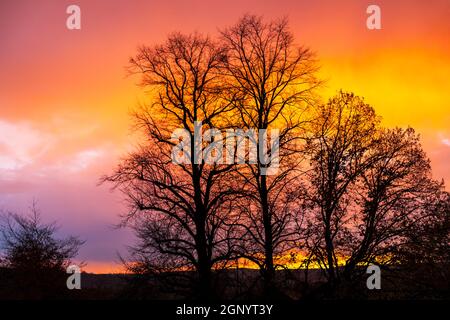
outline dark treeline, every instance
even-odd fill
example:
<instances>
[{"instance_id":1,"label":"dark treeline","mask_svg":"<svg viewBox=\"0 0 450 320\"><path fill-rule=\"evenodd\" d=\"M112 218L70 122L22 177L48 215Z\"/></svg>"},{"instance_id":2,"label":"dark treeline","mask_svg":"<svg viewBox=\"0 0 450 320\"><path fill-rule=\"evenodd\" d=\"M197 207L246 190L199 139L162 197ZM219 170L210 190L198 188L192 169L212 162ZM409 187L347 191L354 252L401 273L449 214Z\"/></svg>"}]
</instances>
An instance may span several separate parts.
<instances>
[{"instance_id":1,"label":"dark treeline","mask_svg":"<svg viewBox=\"0 0 450 320\"><path fill-rule=\"evenodd\" d=\"M141 106L134 114L136 128L144 133L145 139L137 150L125 158L111 175L104 177L102 181L111 183L125 194L130 210L122 222L135 229L138 240L126 264L131 272L140 274L146 285L150 281L159 294L176 292L175 296L206 299L260 296L279 298L314 296L323 297L354 297L367 295L365 284L367 265L374 264L381 266L383 286L405 291L395 293L396 297L447 295L449 275L449 212L450 198L442 182L433 180L429 160L421 146L418 134L411 128L385 128L372 106L353 93L341 91L324 103L320 95L321 81L317 78L318 62L311 50L296 45L286 20L266 21L259 17L246 15L233 26L222 30L216 39L196 33L188 35L173 33L162 45L140 47L128 66L130 74L139 76L143 87L150 91L149 104ZM256 162L239 164L195 162L197 154L210 152L207 142L196 149L192 142L188 164L172 162L172 149L178 142L171 135L178 128L186 129L193 142L199 120L204 132L213 128L223 132L229 129L279 129L278 169L275 174L263 174L271 166L259 157ZM236 269L246 262L259 269L259 273ZM215 135L208 142L223 139ZM287 262L299 269L287 268Z\"/></svg>"}]
</instances>

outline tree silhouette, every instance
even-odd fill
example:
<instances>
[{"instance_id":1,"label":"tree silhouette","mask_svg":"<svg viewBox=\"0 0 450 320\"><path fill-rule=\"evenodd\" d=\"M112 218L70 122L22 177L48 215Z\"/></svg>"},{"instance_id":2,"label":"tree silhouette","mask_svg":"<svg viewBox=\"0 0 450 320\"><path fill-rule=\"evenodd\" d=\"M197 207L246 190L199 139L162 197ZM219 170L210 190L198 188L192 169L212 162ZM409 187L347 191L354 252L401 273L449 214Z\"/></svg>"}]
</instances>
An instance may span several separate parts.
<instances>
[{"instance_id":1,"label":"tree silhouette","mask_svg":"<svg viewBox=\"0 0 450 320\"><path fill-rule=\"evenodd\" d=\"M309 252L325 271L330 285L334 288L343 282L351 281L365 272L360 266L377 263L385 266L391 264L395 253L407 242L407 234L417 226L426 215L424 210L433 196L443 187L432 179L430 164L413 129L382 129L374 110L360 98L350 93L341 92L326 104L318 108L318 116L313 124L309 150L311 154L311 167L306 198L310 204L309 208L311 220L306 231L309 235L308 242Z\"/></svg>"},{"instance_id":2,"label":"tree silhouette","mask_svg":"<svg viewBox=\"0 0 450 320\"><path fill-rule=\"evenodd\" d=\"M357 203L361 205L362 220L358 226L360 234L357 246L348 245L351 253L346 262L344 273L348 278L360 262L375 262L382 257L385 259L400 246L404 241L405 232L415 228L417 224L424 216L424 209L428 204L430 198L438 191L440 186L431 178L431 168L428 160L420 144L419 138L411 128L405 129L396 128L381 131L375 144L369 152L371 157L376 160L363 173L360 179L356 184Z\"/></svg>"},{"instance_id":3,"label":"tree silhouette","mask_svg":"<svg viewBox=\"0 0 450 320\"><path fill-rule=\"evenodd\" d=\"M211 276L212 268L220 268L221 263L227 263L233 254L234 222L237 218L230 214L230 207L234 197L238 196L233 187L233 182L225 177L235 165L218 163L209 164L203 159L195 159L208 151L208 143L196 143L196 123L201 121L203 131L214 128L221 130L231 127L226 118L234 107L232 99L223 99L222 92L227 91L219 71L226 55L223 48L210 39L199 34L185 35L176 33L171 35L164 44L153 47L141 47L136 56L130 60L130 72L141 76L142 85L152 89L151 104L140 108L134 115L137 127L142 130L147 140L134 152L125 159L112 175L104 177L103 181L111 182L123 192L129 201L130 211L124 222L135 222L135 228L141 240L140 251L144 250L159 263L164 260L170 270L196 270L198 278L197 285L197 294L206 299L212 298ZM174 163L172 156L172 148L181 141L172 137L173 130L183 128L187 134L183 140L192 142L182 156L186 156L188 163Z\"/></svg>"},{"instance_id":4,"label":"tree silhouette","mask_svg":"<svg viewBox=\"0 0 450 320\"><path fill-rule=\"evenodd\" d=\"M278 160L279 164L278 173L267 175L263 172L273 163L265 163L259 153L262 146L258 145L258 160L256 165L250 164L245 168L239 167L240 183L245 186L246 200L242 203L241 210L245 217L241 225L245 231L243 236L245 240L242 255L258 265L263 275L267 294L273 293L273 282L276 266L274 262L274 256L286 253L290 247L288 243L292 242L294 234L292 227L295 223L295 204L293 196L297 187L292 177L299 168L303 125L306 121L305 111L314 100L314 89L321 84L315 75L318 68L311 50L300 47L296 47L286 19L266 22L261 17L246 15L235 25L221 32L221 38L227 50L225 69L227 80L232 90L239 93L236 100L237 126L246 129L270 130L279 129Z\"/></svg>"},{"instance_id":5,"label":"tree silhouette","mask_svg":"<svg viewBox=\"0 0 450 320\"><path fill-rule=\"evenodd\" d=\"M413 128L384 128L373 107L353 93L340 92L326 103L321 103L316 93L322 82L316 78L317 62L311 50L295 46L286 19L267 22L260 17L246 15L235 25L221 31L217 41L196 33L189 35L174 33L162 44L151 47L143 46L130 61L129 72L140 77L142 86L148 90L149 104L141 106L134 114L135 124L143 139L139 146L122 161L112 174L101 179L122 191L129 203L129 212L123 216L123 224L133 228L139 241L129 249L131 254L126 264L129 271L158 280L164 289L183 288L185 296L194 289L195 297L205 299L217 297L219 288L244 281L246 289L261 279L246 271L219 280L217 271L240 266L241 260L257 264L263 280L265 297L273 297L284 291L275 271L286 266L286 259L298 255L307 257L301 267L318 265L324 274L316 280L334 295L340 289L361 287L366 265L375 263L387 270L397 286L403 280L400 271L434 284L424 273L430 271L441 274L439 279L447 279L449 226L448 221L448 197L443 184L433 180L429 161ZM209 162L210 158L223 159L224 152L237 151L237 142L224 150L210 147L216 142L223 143L223 130L279 130L279 143L274 147L271 143L256 143L257 162L233 158L233 163L222 161ZM246 160L250 155L250 148L244 152ZM197 138L204 133L202 141Z\"/></svg>"},{"instance_id":6,"label":"tree silhouette","mask_svg":"<svg viewBox=\"0 0 450 320\"><path fill-rule=\"evenodd\" d=\"M66 281L66 269L71 263L71 259L77 255L79 248L84 242L73 236L63 239L57 239L54 234L57 230L55 223L45 224L41 222L40 215L35 205L32 206L30 216L23 216L13 213L3 214L0 229L0 238L2 256L0 261L3 268L2 276L5 278L0 282L5 286L3 294L7 294L8 298L25 299L60 298L67 294Z\"/></svg>"},{"instance_id":7,"label":"tree silhouette","mask_svg":"<svg viewBox=\"0 0 450 320\"><path fill-rule=\"evenodd\" d=\"M432 195L428 196L427 200L422 207L423 213L418 221L411 225L405 232L405 241L393 251L393 255L392 259L396 262L397 268L396 273L392 276L394 282L396 278L402 279L403 285L403 289L406 293L406 298L449 298L448 285L450 278L450 252L449 248L450 242L450 194L444 190L443 185Z\"/></svg>"},{"instance_id":8,"label":"tree silhouette","mask_svg":"<svg viewBox=\"0 0 450 320\"><path fill-rule=\"evenodd\" d=\"M309 239L309 251L326 271L329 282L334 284L339 276L337 267L339 263L337 253L335 248L345 235L344 229L347 211L350 207L350 188L356 180L371 164L374 159L362 157L374 142L373 138L376 134L379 121L373 109L359 98L351 94L341 92L326 104L318 106L317 115L312 124L312 137L308 142L307 150L310 154L311 169L308 175L308 182L310 186L307 193L307 201L311 203L312 212L307 231L312 235Z\"/></svg>"}]
</instances>

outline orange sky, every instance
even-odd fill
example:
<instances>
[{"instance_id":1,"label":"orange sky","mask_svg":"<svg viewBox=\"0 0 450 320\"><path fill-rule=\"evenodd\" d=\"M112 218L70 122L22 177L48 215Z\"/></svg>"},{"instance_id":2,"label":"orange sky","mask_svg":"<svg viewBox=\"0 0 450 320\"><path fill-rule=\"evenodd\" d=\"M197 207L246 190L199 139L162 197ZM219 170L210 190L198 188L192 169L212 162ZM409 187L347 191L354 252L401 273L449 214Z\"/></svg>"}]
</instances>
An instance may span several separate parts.
<instances>
[{"instance_id":1,"label":"orange sky","mask_svg":"<svg viewBox=\"0 0 450 320\"><path fill-rule=\"evenodd\" d=\"M139 44L152 44L162 41L172 31L200 31L214 36L218 29L232 24L245 13L263 14L267 19L288 15L297 42L316 51L322 65L321 76L328 80L323 96L329 96L341 88L362 96L383 116L385 125L411 126L421 133L424 146L432 162L435 177L450 180L450 87L448 79L450 72L450 0L410 1L307 1L303 0L247 1L196 1L192 0L150 1L101 0L89 1L11 1L0 2L0 209L24 211L33 199L37 199L45 220L58 220L62 234L76 233L87 241L80 253L80 258L88 263L86 270L96 272L115 270L116 252L126 252L124 246L133 242L129 231L112 229L112 225L118 222L118 214L124 211L119 194L110 194L107 187L96 185L100 175L109 172L119 158L133 144L129 132L129 110L144 98L136 84L137 79L125 77L125 65ZM82 30L69 31L66 27L66 6L77 3L81 8ZM382 30L366 30L366 8L370 3L381 6Z\"/></svg>"}]
</instances>

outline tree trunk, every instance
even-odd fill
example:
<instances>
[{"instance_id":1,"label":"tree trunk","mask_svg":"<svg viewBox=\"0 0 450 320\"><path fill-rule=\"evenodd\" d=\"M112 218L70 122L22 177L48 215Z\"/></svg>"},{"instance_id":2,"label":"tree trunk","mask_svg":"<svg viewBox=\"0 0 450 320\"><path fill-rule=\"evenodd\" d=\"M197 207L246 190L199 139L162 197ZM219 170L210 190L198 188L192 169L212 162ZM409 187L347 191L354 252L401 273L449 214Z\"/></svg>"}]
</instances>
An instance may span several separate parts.
<instances>
[{"instance_id":1,"label":"tree trunk","mask_svg":"<svg viewBox=\"0 0 450 320\"><path fill-rule=\"evenodd\" d=\"M328 222L325 228L325 241L327 257L328 271L328 281L331 287L335 286L337 281L334 262L334 248L332 239L331 234L331 229L329 224Z\"/></svg>"},{"instance_id":2,"label":"tree trunk","mask_svg":"<svg viewBox=\"0 0 450 320\"><path fill-rule=\"evenodd\" d=\"M265 238L264 239L265 261L265 268L263 273L264 281L264 285L266 296L273 293L274 285L274 281L275 271L273 259L273 238L272 221L270 212L269 208L267 188L267 183L266 176L262 175L260 180L261 184L260 197L261 195L261 203L263 219L264 231Z\"/></svg>"},{"instance_id":3,"label":"tree trunk","mask_svg":"<svg viewBox=\"0 0 450 320\"><path fill-rule=\"evenodd\" d=\"M198 290L197 294L201 300L210 300L213 298L211 280L212 273L211 272L211 259L208 253L208 249L206 240L204 223L200 222L197 226L197 244L198 266L197 270L198 274Z\"/></svg>"}]
</instances>

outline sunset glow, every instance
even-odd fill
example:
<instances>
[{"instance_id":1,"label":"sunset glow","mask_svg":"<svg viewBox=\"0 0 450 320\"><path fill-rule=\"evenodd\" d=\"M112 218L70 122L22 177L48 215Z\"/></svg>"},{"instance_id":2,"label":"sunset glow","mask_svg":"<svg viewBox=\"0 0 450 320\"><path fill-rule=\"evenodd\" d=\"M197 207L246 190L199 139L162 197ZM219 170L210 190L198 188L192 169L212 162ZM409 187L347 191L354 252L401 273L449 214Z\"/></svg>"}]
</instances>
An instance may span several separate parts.
<instances>
[{"instance_id":1,"label":"sunset glow","mask_svg":"<svg viewBox=\"0 0 450 320\"><path fill-rule=\"evenodd\" d=\"M84 0L76 1L82 11L82 30L66 29L66 7L74 1L21 1L0 3L0 210L24 212L35 198L45 221L59 221L61 235L76 234L86 241L77 259L87 262L85 271L96 273L122 272L117 253L126 254L126 245L133 244L134 238L129 230L115 228L126 209L119 192L111 193L107 185L98 186L99 178L108 173L135 144L129 115L131 110L146 99L145 91L136 85L139 79L127 75L125 67L140 44L152 45L163 41L169 33L175 31L187 32L200 31L215 36L219 29L234 23L243 14L249 12L269 18L288 17L297 43L309 47L316 53L321 66L320 77L326 81L321 92L324 100L341 89L352 91L374 107L387 126L413 127L421 136L424 148L431 160L434 178L450 181L450 87L448 79L450 72L450 6L448 0L422 1L375 1L382 9L382 30L367 30L365 25L367 1L295 0L277 1L183 1L128 1Z\"/></svg>"}]
</instances>

